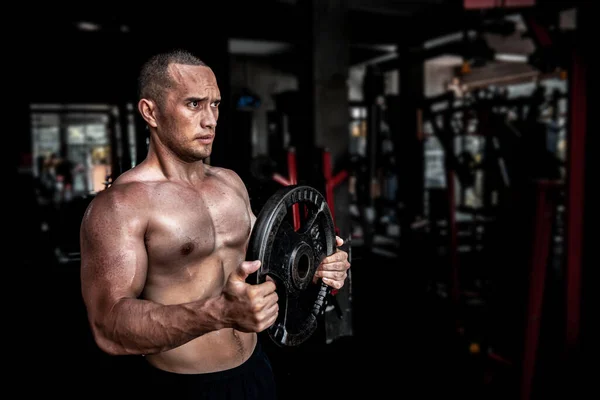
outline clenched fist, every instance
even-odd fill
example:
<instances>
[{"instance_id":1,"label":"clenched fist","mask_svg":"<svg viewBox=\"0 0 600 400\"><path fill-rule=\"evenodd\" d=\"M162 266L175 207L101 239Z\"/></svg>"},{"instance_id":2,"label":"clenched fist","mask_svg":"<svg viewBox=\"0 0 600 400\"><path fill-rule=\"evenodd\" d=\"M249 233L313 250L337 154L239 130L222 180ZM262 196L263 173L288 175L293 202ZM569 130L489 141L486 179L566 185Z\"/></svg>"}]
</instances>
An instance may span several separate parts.
<instances>
[{"instance_id":1,"label":"clenched fist","mask_svg":"<svg viewBox=\"0 0 600 400\"><path fill-rule=\"evenodd\" d=\"M238 268L231 273L224 287L221 295L223 302L222 317L225 324L243 332L260 332L268 328L276 321L279 310L275 283L271 280L258 284L250 284L246 282L247 277L254 272L261 266L260 261L243 261Z\"/></svg>"}]
</instances>

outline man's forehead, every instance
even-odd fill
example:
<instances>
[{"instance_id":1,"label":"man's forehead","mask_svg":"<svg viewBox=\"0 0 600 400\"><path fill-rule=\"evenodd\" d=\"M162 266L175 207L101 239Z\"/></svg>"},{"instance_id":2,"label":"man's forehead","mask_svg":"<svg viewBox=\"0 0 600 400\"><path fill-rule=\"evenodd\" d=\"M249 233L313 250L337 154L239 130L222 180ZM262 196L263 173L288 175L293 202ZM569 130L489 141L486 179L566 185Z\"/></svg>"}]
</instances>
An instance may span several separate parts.
<instances>
[{"instance_id":1,"label":"man's forehead","mask_svg":"<svg viewBox=\"0 0 600 400\"><path fill-rule=\"evenodd\" d=\"M209 67L183 64L176 64L174 63L169 65L169 72L173 80L178 83L187 85L192 84L196 84L204 86L217 86L216 78L213 72Z\"/></svg>"}]
</instances>

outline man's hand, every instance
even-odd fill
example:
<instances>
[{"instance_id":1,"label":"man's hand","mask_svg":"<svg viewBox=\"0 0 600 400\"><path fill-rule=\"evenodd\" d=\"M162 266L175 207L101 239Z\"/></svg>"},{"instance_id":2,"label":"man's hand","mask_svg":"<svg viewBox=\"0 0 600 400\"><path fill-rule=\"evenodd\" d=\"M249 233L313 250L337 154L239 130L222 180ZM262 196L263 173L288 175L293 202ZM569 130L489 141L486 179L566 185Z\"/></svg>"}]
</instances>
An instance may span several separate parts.
<instances>
[{"instance_id":1,"label":"man's hand","mask_svg":"<svg viewBox=\"0 0 600 400\"><path fill-rule=\"evenodd\" d=\"M340 289L344 284L347 277L347 271L350 267L350 263L348 261L348 253L345 251L340 249L344 242L340 237L336 236L337 248L335 253L325 258L318 267L313 280L315 283L318 278L322 278L323 282L334 289Z\"/></svg>"},{"instance_id":2,"label":"man's hand","mask_svg":"<svg viewBox=\"0 0 600 400\"><path fill-rule=\"evenodd\" d=\"M258 270L260 266L260 261L256 260L251 262L245 261L234 271L231 273L222 293L223 304L221 317L226 324L244 332L260 332L271 326L276 320L278 313L278 297L275 283L269 280L260 284L253 285L246 283L247 276Z\"/></svg>"}]
</instances>

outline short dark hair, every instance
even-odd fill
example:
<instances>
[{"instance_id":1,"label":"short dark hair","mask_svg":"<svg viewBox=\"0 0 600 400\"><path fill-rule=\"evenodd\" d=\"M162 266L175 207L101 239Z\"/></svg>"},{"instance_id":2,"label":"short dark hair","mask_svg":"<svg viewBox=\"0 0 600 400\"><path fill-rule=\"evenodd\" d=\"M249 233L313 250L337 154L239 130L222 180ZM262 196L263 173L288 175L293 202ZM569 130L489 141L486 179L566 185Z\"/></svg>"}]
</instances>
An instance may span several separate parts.
<instances>
[{"instance_id":1,"label":"short dark hair","mask_svg":"<svg viewBox=\"0 0 600 400\"><path fill-rule=\"evenodd\" d=\"M173 83L168 70L169 65L174 63L179 64L201 66L209 67L205 62L187 50L181 49L175 49L156 54L149 58L142 66L138 79L138 94L139 98L148 98L153 100L162 106L165 89L172 87Z\"/></svg>"}]
</instances>

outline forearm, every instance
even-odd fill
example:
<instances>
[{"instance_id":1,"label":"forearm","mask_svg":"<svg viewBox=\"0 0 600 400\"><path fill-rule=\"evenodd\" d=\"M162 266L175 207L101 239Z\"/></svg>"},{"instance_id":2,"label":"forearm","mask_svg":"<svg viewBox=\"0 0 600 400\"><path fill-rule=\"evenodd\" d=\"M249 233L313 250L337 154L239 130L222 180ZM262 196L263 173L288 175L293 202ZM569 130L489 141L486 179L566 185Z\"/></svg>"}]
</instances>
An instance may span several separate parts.
<instances>
[{"instance_id":1,"label":"forearm","mask_svg":"<svg viewBox=\"0 0 600 400\"><path fill-rule=\"evenodd\" d=\"M163 305L144 300L134 299L123 299L116 303L104 318L93 323L93 330L96 341L102 350L112 355L143 354L152 354L162 352L179 346L206 333L225 327L219 320L217 300L213 298L201 301L177 305Z\"/></svg>"}]
</instances>

